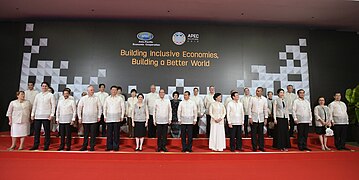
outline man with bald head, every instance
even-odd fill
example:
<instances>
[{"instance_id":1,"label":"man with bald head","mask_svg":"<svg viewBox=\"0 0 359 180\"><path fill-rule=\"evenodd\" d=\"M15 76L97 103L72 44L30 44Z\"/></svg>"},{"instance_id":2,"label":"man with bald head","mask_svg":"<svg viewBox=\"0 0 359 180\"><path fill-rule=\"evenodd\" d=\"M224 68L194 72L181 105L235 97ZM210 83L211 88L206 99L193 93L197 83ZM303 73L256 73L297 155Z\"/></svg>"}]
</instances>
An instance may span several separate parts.
<instances>
[{"instance_id":1,"label":"man with bald head","mask_svg":"<svg viewBox=\"0 0 359 180\"><path fill-rule=\"evenodd\" d=\"M156 87L153 83L150 87L150 93L148 93L145 100L146 100L146 104L148 107L149 114L148 127L148 137L151 138L155 138L156 136L156 126L154 126L153 119L153 114L154 106L156 99L159 99L159 95L160 94L156 93Z\"/></svg>"},{"instance_id":2,"label":"man with bald head","mask_svg":"<svg viewBox=\"0 0 359 180\"><path fill-rule=\"evenodd\" d=\"M96 142L97 124L101 119L102 109L102 105L100 101L99 97L94 95L94 87L90 85L87 87L88 95L82 97L79 102L78 105L78 112L79 124L83 124L84 130L84 140L83 145L80 151L86 151L87 149L89 132L91 136L90 148L90 151L94 151L95 143Z\"/></svg>"}]
</instances>

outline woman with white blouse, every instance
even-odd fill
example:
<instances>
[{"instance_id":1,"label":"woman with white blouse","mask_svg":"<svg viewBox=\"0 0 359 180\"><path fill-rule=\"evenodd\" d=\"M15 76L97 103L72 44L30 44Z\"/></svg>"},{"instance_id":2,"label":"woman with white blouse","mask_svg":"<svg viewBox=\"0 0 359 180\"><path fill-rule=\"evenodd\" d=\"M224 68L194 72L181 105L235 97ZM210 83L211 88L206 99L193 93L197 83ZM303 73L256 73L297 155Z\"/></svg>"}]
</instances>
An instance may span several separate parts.
<instances>
[{"instance_id":1,"label":"woman with white blouse","mask_svg":"<svg viewBox=\"0 0 359 180\"><path fill-rule=\"evenodd\" d=\"M141 92L137 97L137 102L134 106L132 111L132 115L131 116L133 121L132 122L132 127L134 127L134 136L136 140L136 147L135 151L142 151L142 147L146 133L146 128L148 124L149 114L148 108L146 104L144 102L144 96Z\"/></svg>"},{"instance_id":2,"label":"woman with white blouse","mask_svg":"<svg viewBox=\"0 0 359 180\"><path fill-rule=\"evenodd\" d=\"M137 96L137 91L134 89L132 89L130 93L131 93L131 97L128 98L127 103L126 112L128 128L128 133L130 138L134 136L134 134L132 124L132 113L134 106L137 102L138 100L136 96Z\"/></svg>"},{"instance_id":3,"label":"woman with white blouse","mask_svg":"<svg viewBox=\"0 0 359 180\"><path fill-rule=\"evenodd\" d=\"M331 150L331 149L327 147L327 136L325 136L326 132L326 127L331 127L332 123L332 117L331 112L329 107L325 105L325 98L323 97L319 97L318 101L319 105L317 105L314 109L314 113L316 128L315 127L316 134L318 134L321 145L321 149L324 151L327 150Z\"/></svg>"},{"instance_id":4,"label":"woman with white blouse","mask_svg":"<svg viewBox=\"0 0 359 180\"><path fill-rule=\"evenodd\" d=\"M212 98L216 101L212 103L211 104L209 108L209 114L211 117L211 122L209 142L209 148L214 151L223 151L226 147L225 131L224 126L224 118L226 114L226 110L224 106L221 102L222 98L221 93L215 93Z\"/></svg>"},{"instance_id":5,"label":"woman with white blouse","mask_svg":"<svg viewBox=\"0 0 359 180\"><path fill-rule=\"evenodd\" d=\"M25 137L26 136L30 134L30 126L31 104L29 101L25 100L25 92L23 91L19 91L16 93L17 99L18 100L15 100L11 101L9 107L8 106L7 116L9 119L9 124L11 127L12 146L7 150L13 151L16 147L16 142L17 138L20 138L20 145L18 150L23 150Z\"/></svg>"},{"instance_id":6,"label":"woman with white blouse","mask_svg":"<svg viewBox=\"0 0 359 180\"><path fill-rule=\"evenodd\" d=\"M273 101L273 115L275 127L275 132L273 140L273 147L281 150L287 152L288 150L291 146L290 142L289 129L290 128L289 123L289 112L287 103L284 99L284 93L285 95L284 89L279 89L277 90L278 98Z\"/></svg>"}]
</instances>

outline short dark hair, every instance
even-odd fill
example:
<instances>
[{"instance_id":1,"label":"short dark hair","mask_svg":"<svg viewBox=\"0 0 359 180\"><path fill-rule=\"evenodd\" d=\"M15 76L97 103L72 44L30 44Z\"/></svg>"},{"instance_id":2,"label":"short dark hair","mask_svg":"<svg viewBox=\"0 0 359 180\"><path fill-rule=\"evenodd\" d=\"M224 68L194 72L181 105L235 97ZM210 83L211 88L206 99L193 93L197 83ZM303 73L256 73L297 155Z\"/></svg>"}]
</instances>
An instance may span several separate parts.
<instances>
[{"instance_id":1,"label":"short dark hair","mask_svg":"<svg viewBox=\"0 0 359 180\"><path fill-rule=\"evenodd\" d=\"M192 89L194 90L192 91L196 90L200 90L196 87Z\"/></svg>"},{"instance_id":2,"label":"short dark hair","mask_svg":"<svg viewBox=\"0 0 359 180\"><path fill-rule=\"evenodd\" d=\"M35 82L33 81L29 81L28 84L32 83L30 84L35 85Z\"/></svg>"},{"instance_id":3,"label":"short dark hair","mask_svg":"<svg viewBox=\"0 0 359 180\"><path fill-rule=\"evenodd\" d=\"M158 91L160 92L162 90L165 92L164 88L162 88Z\"/></svg>"},{"instance_id":4,"label":"short dark hair","mask_svg":"<svg viewBox=\"0 0 359 180\"><path fill-rule=\"evenodd\" d=\"M99 83L99 87L100 89L102 85L104 88L106 87L105 84L101 83L100 85Z\"/></svg>"},{"instance_id":5,"label":"short dark hair","mask_svg":"<svg viewBox=\"0 0 359 180\"><path fill-rule=\"evenodd\" d=\"M214 87L216 87L214 85L210 85L209 88Z\"/></svg>"},{"instance_id":6,"label":"short dark hair","mask_svg":"<svg viewBox=\"0 0 359 180\"><path fill-rule=\"evenodd\" d=\"M16 93L16 97L17 96L22 93L25 94L25 92L23 91L17 91Z\"/></svg>"},{"instance_id":7,"label":"short dark hair","mask_svg":"<svg viewBox=\"0 0 359 180\"><path fill-rule=\"evenodd\" d=\"M137 96L138 99L140 95L141 96L142 96L143 99L144 97L145 96L141 93L140 92Z\"/></svg>"},{"instance_id":8,"label":"short dark hair","mask_svg":"<svg viewBox=\"0 0 359 180\"><path fill-rule=\"evenodd\" d=\"M213 98L215 101L217 97L221 96L221 93L215 93L213 97Z\"/></svg>"},{"instance_id":9,"label":"short dark hair","mask_svg":"<svg viewBox=\"0 0 359 180\"><path fill-rule=\"evenodd\" d=\"M288 85L286 86L288 87L292 87L294 86L290 84Z\"/></svg>"},{"instance_id":10,"label":"short dark hair","mask_svg":"<svg viewBox=\"0 0 359 180\"><path fill-rule=\"evenodd\" d=\"M117 86L117 89L122 91L122 87L121 86Z\"/></svg>"},{"instance_id":11,"label":"short dark hair","mask_svg":"<svg viewBox=\"0 0 359 180\"><path fill-rule=\"evenodd\" d=\"M187 93L190 97L190 92L189 91L185 91L184 94L186 94Z\"/></svg>"},{"instance_id":12,"label":"short dark hair","mask_svg":"<svg viewBox=\"0 0 359 180\"><path fill-rule=\"evenodd\" d=\"M323 98L325 101L325 97L323 96L319 96L317 100L318 102L320 98Z\"/></svg>"},{"instance_id":13,"label":"short dark hair","mask_svg":"<svg viewBox=\"0 0 359 180\"><path fill-rule=\"evenodd\" d=\"M52 94L54 94L55 90L54 92L54 89L51 87L48 88L50 89Z\"/></svg>"},{"instance_id":14,"label":"short dark hair","mask_svg":"<svg viewBox=\"0 0 359 180\"><path fill-rule=\"evenodd\" d=\"M299 94L302 90L305 94L305 91L302 89L300 89L297 91L297 95L299 95Z\"/></svg>"},{"instance_id":15,"label":"short dark hair","mask_svg":"<svg viewBox=\"0 0 359 180\"><path fill-rule=\"evenodd\" d=\"M172 97L175 97L173 96L177 94L178 98L179 96L179 92L175 91L172 93Z\"/></svg>"},{"instance_id":16,"label":"short dark hair","mask_svg":"<svg viewBox=\"0 0 359 180\"><path fill-rule=\"evenodd\" d=\"M49 87L50 87L49 83L44 81L44 82L41 83L41 87L44 83L45 84Z\"/></svg>"},{"instance_id":17,"label":"short dark hair","mask_svg":"<svg viewBox=\"0 0 359 180\"><path fill-rule=\"evenodd\" d=\"M112 87L111 85L110 91L112 88L116 88L118 91L118 87L113 85Z\"/></svg>"},{"instance_id":18,"label":"short dark hair","mask_svg":"<svg viewBox=\"0 0 359 180\"><path fill-rule=\"evenodd\" d=\"M335 92L334 96L338 94L341 95L341 93L339 92Z\"/></svg>"},{"instance_id":19,"label":"short dark hair","mask_svg":"<svg viewBox=\"0 0 359 180\"><path fill-rule=\"evenodd\" d=\"M233 91L231 94L231 98L234 99L235 94L239 94L238 93L237 91Z\"/></svg>"},{"instance_id":20,"label":"short dark hair","mask_svg":"<svg viewBox=\"0 0 359 180\"><path fill-rule=\"evenodd\" d=\"M271 93L272 94L274 93L272 91L268 91L267 94Z\"/></svg>"},{"instance_id":21,"label":"short dark hair","mask_svg":"<svg viewBox=\"0 0 359 180\"><path fill-rule=\"evenodd\" d=\"M66 90L69 94L71 93L71 89L69 88L64 88L63 90L63 94Z\"/></svg>"},{"instance_id":22,"label":"short dark hair","mask_svg":"<svg viewBox=\"0 0 359 180\"><path fill-rule=\"evenodd\" d=\"M135 89L131 89L130 93L134 92L137 93L137 90Z\"/></svg>"},{"instance_id":23,"label":"short dark hair","mask_svg":"<svg viewBox=\"0 0 359 180\"><path fill-rule=\"evenodd\" d=\"M263 87L258 87L256 88L257 90L260 89L263 91Z\"/></svg>"},{"instance_id":24,"label":"short dark hair","mask_svg":"<svg viewBox=\"0 0 359 180\"><path fill-rule=\"evenodd\" d=\"M284 93L284 89L281 89L281 88L277 90L277 94L279 94L282 90Z\"/></svg>"}]
</instances>

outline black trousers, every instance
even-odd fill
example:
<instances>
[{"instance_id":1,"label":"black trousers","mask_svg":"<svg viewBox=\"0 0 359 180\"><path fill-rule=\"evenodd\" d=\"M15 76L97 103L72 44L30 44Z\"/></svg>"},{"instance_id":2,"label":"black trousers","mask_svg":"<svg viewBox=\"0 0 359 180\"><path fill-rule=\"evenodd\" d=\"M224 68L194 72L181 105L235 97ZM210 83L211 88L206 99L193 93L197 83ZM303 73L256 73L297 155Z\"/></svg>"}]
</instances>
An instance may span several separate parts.
<instances>
[{"instance_id":1,"label":"black trousers","mask_svg":"<svg viewBox=\"0 0 359 180\"><path fill-rule=\"evenodd\" d=\"M101 136L105 137L106 135L106 122L104 120L104 115L102 114L99 123L98 121L98 125L97 132L96 132L98 135L99 136L103 135ZM101 135L100 134L100 127L102 124L102 131Z\"/></svg>"},{"instance_id":2,"label":"black trousers","mask_svg":"<svg viewBox=\"0 0 359 180\"><path fill-rule=\"evenodd\" d=\"M242 149L242 125L232 125L232 128L229 128L230 136L230 150L241 149Z\"/></svg>"},{"instance_id":3,"label":"black trousers","mask_svg":"<svg viewBox=\"0 0 359 180\"><path fill-rule=\"evenodd\" d=\"M228 125L227 115L226 117L225 115L224 123L225 133L225 137L228 138L230 137L230 130L228 129L230 129Z\"/></svg>"},{"instance_id":4,"label":"black trousers","mask_svg":"<svg viewBox=\"0 0 359 180\"><path fill-rule=\"evenodd\" d=\"M194 138L198 138L199 132L199 123L200 119L201 118L197 117L197 121L195 125L193 127L193 136Z\"/></svg>"},{"instance_id":5,"label":"black trousers","mask_svg":"<svg viewBox=\"0 0 359 180\"><path fill-rule=\"evenodd\" d=\"M246 115L244 117L244 127L245 137L248 137L249 134L248 129L248 121L249 117L250 116Z\"/></svg>"},{"instance_id":6,"label":"black trousers","mask_svg":"<svg viewBox=\"0 0 359 180\"><path fill-rule=\"evenodd\" d=\"M107 139L106 143L107 149L114 150L112 149L117 149L119 148L120 136L120 122L109 122L111 123L106 123L107 125Z\"/></svg>"},{"instance_id":7,"label":"black trousers","mask_svg":"<svg viewBox=\"0 0 359 180\"><path fill-rule=\"evenodd\" d=\"M62 147L63 148L65 144L65 135L66 137L66 145L69 149L71 146L71 141L72 137L71 132L71 127L70 123L60 123L59 125L59 129L60 133L59 131L61 138L60 147Z\"/></svg>"},{"instance_id":8,"label":"black trousers","mask_svg":"<svg viewBox=\"0 0 359 180\"><path fill-rule=\"evenodd\" d=\"M276 148L280 149L289 148L291 147L289 134L288 127L288 119L286 118L278 118L277 116L277 124L275 127L273 137L273 147Z\"/></svg>"},{"instance_id":9,"label":"black trousers","mask_svg":"<svg viewBox=\"0 0 359 180\"><path fill-rule=\"evenodd\" d=\"M298 131L298 149L300 150L304 150L302 149L307 148L307 141L309 130L309 123L300 123L297 125Z\"/></svg>"},{"instance_id":10,"label":"black trousers","mask_svg":"<svg viewBox=\"0 0 359 180\"><path fill-rule=\"evenodd\" d=\"M181 133L182 149L184 151L192 151L193 134L191 133L193 133L193 129L194 125L192 124L181 124ZM186 137L188 134L188 141L187 143Z\"/></svg>"},{"instance_id":11,"label":"black trousers","mask_svg":"<svg viewBox=\"0 0 359 180\"><path fill-rule=\"evenodd\" d=\"M98 124L96 123L83 123L84 131L84 138L83 147L86 147L86 149L88 145L88 141L89 133L91 138L90 143L90 147L93 148L95 147L96 141L96 136L98 128Z\"/></svg>"},{"instance_id":12,"label":"black trousers","mask_svg":"<svg viewBox=\"0 0 359 180\"><path fill-rule=\"evenodd\" d=\"M338 149L343 149L345 146L345 144L347 136L347 131L348 125L342 124L344 125L337 125L333 126L334 131L335 147Z\"/></svg>"},{"instance_id":13,"label":"black trousers","mask_svg":"<svg viewBox=\"0 0 359 180\"><path fill-rule=\"evenodd\" d=\"M253 124L251 126L251 133L252 149L255 150L258 148L256 147L259 146L259 149L264 149L264 136L263 131L264 123L257 123L253 122ZM257 137L258 134L258 139ZM258 141L258 145L257 144Z\"/></svg>"},{"instance_id":14,"label":"black trousers","mask_svg":"<svg viewBox=\"0 0 359 180\"><path fill-rule=\"evenodd\" d=\"M156 136L156 131L157 127L154 125L153 120L153 115L149 115L148 126L148 137L151 138L155 138Z\"/></svg>"},{"instance_id":15,"label":"black trousers","mask_svg":"<svg viewBox=\"0 0 359 180\"><path fill-rule=\"evenodd\" d=\"M157 124L157 144L158 150L164 150L166 148L167 140L168 124Z\"/></svg>"},{"instance_id":16,"label":"black trousers","mask_svg":"<svg viewBox=\"0 0 359 180\"><path fill-rule=\"evenodd\" d=\"M206 135L208 139L210 137L210 133L211 121L211 116L210 115L206 115Z\"/></svg>"},{"instance_id":17,"label":"black trousers","mask_svg":"<svg viewBox=\"0 0 359 180\"><path fill-rule=\"evenodd\" d=\"M34 147L38 147L40 143L40 135L41 127L43 124L44 128L45 136L45 140L44 147L47 148L49 147L50 143L50 120L46 119L35 119L34 124Z\"/></svg>"},{"instance_id":18,"label":"black trousers","mask_svg":"<svg viewBox=\"0 0 359 180\"><path fill-rule=\"evenodd\" d=\"M291 138L294 134L294 130L295 124L294 119L292 115L293 114L289 114L289 125L290 123L289 135Z\"/></svg>"}]
</instances>

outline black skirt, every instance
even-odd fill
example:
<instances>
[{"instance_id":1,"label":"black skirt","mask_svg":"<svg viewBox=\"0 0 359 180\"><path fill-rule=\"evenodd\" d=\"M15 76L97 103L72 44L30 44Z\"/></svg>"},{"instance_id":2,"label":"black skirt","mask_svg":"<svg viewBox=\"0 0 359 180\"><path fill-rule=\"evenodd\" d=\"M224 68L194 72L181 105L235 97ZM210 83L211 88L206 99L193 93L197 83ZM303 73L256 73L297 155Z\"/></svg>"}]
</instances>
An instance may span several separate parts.
<instances>
[{"instance_id":1,"label":"black skirt","mask_svg":"<svg viewBox=\"0 0 359 180\"><path fill-rule=\"evenodd\" d=\"M322 127L317 127L315 128L316 134L321 135L327 134L326 133L326 129L323 125Z\"/></svg>"},{"instance_id":2,"label":"black skirt","mask_svg":"<svg viewBox=\"0 0 359 180\"><path fill-rule=\"evenodd\" d=\"M291 146L289 134L288 127L288 119L286 118L277 118L277 124L275 127L275 133L273 141L273 147L276 148L281 149L288 148L292 147Z\"/></svg>"},{"instance_id":3,"label":"black skirt","mask_svg":"<svg viewBox=\"0 0 359 180\"><path fill-rule=\"evenodd\" d=\"M135 122L134 133L134 137L145 137L146 133L146 131L145 122Z\"/></svg>"}]
</instances>

